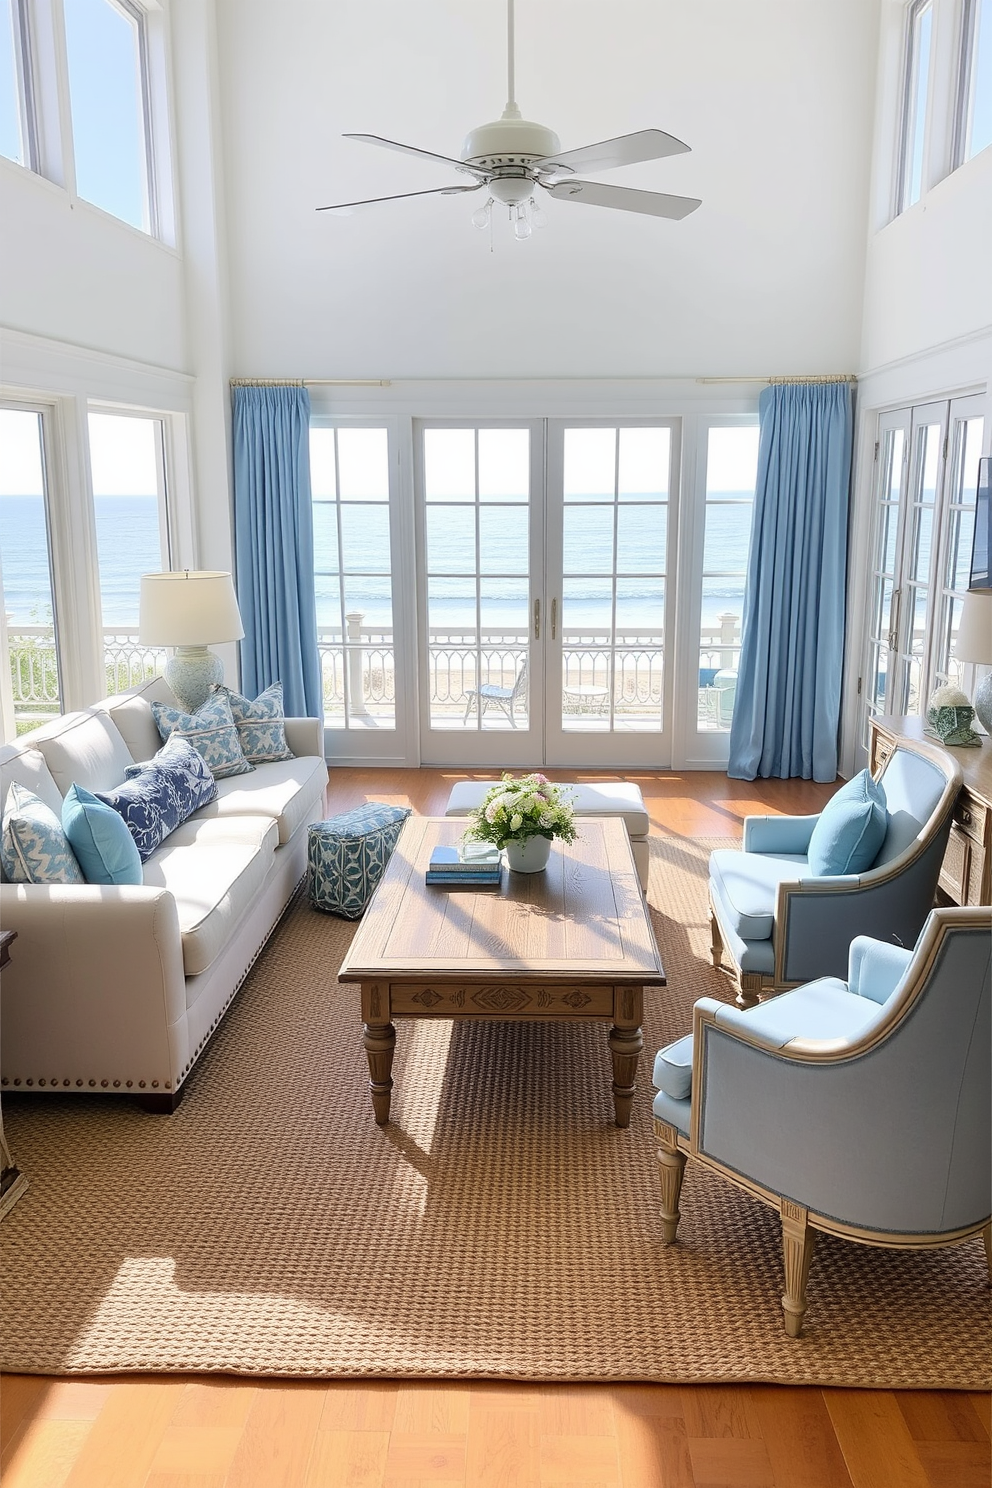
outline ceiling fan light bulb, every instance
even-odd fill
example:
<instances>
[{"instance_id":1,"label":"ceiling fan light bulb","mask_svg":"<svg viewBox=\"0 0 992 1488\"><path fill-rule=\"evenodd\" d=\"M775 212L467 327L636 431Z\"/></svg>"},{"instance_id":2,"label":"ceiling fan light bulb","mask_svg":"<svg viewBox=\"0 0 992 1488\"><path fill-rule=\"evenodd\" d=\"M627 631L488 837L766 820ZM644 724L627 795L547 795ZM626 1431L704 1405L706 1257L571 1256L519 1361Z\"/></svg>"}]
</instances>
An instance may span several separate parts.
<instances>
[{"instance_id":1,"label":"ceiling fan light bulb","mask_svg":"<svg viewBox=\"0 0 992 1488\"><path fill-rule=\"evenodd\" d=\"M531 209L530 218L532 224L534 228L541 229L546 226L548 220L546 212L534 198L531 198L529 204Z\"/></svg>"},{"instance_id":2,"label":"ceiling fan light bulb","mask_svg":"<svg viewBox=\"0 0 992 1488\"><path fill-rule=\"evenodd\" d=\"M484 230L489 227L492 203L491 197L488 202L473 213L471 220L473 226L480 230Z\"/></svg>"},{"instance_id":3,"label":"ceiling fan light bulb","mask_svg":"<svg viewBox=\"0 0 992 1488\"><path fill-rule=\"evenodd\" d=\"M517 239L521 241L528 239L532 234L533 229L531 224L522 213L514 223L514 234Z\"/></svg>"}]
</instances>

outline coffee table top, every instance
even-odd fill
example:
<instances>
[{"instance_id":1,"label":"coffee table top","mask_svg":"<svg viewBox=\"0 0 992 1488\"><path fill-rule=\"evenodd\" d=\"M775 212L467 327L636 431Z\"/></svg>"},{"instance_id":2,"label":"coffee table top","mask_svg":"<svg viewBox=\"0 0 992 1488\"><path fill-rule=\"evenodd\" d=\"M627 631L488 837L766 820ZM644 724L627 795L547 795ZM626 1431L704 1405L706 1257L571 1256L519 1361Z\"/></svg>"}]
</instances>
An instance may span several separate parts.
<instances>
[{"instance_id":1,"label":"coffee table top","mask_svg":"<svg viewBox=\"0 0 992 1488\"><path fill-rule=\"evenodd\" d=\"M547 870L534 874L512 874L504 867L500 889L428 887L423 878L434 846L458 844L465 828L463 819L411 817L405 824L385 874L363 918L338 976L345 982L428 974L436 981L477 976L536 974L546 981L590 980L641 985L665 985L665 976L634 865L626 828L619 818L581 818L574 845L554 841Z\"/></svg>"}]
</instances>

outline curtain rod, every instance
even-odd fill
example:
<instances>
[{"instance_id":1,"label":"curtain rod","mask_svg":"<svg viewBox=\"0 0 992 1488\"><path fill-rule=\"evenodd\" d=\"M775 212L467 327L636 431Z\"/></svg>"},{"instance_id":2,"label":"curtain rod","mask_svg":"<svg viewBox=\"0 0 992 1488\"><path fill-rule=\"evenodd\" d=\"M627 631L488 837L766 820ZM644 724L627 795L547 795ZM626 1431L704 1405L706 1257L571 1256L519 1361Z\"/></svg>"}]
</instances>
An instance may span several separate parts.
<instances>
[{"instance_id":1,"label":"curtain rod","mask_svg":"<svg viewBox=\"0 0 992 1488\"><path fill-rule=\"evenodd\" d=\"M694 380L706 384L759 382L771 385L781 385L793 383L823 384L844 383L856 383L858 379L855 374L813 374L815 375L716 377L700 377Z\"/></svg>"},{"instance_id":2,"label":"curtain rod","mask_svg":"<svg viewBox=\"0 0 992 1488\"><path fill-rule=\"evenodd\" d=\"M254 378L230 378L229 382L231 386L311 386L318 385L360 387L387 387L392 385L389 380L371 379L366 380L354 379L276 379Z\"/></svg>"}]
</instances>

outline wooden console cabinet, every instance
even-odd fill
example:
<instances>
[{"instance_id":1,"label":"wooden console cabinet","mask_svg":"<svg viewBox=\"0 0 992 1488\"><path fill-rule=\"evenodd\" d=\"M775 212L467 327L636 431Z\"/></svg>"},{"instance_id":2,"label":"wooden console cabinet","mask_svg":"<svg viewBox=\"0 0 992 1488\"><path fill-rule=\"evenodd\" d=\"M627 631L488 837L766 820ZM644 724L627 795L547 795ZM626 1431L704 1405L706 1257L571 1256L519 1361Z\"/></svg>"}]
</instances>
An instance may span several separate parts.
<instances>
[{"instance_id":1,"label":"wooden console cabinet","mask_svg":"<svg viewBox=\"0 0 992 1488\"><path fill-rule=\"evenodd\" d=\"M953 903L964 905L989 905L992 901L992 741L984 738L981 748L947 748L947 752L961 765L963 784L956 804L949 838L939 880L939 887ZM940 743L924 732L924 720L917 716L884 716L870 721L869 759L871 772L875 775L899 739L924 740L932 745Z\"/></svg>"}]
</instances>

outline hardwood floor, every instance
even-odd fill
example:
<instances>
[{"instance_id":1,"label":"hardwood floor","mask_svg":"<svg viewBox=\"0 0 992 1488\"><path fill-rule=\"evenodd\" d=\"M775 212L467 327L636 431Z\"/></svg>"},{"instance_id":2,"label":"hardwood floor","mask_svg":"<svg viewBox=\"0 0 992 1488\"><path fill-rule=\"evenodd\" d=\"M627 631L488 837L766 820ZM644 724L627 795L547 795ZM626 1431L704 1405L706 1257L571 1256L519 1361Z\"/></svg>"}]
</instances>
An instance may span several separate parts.
<instances>
[{"instance_id":1,"label":"hardwood floor","mask_svg":"<svg viewBox=\"0 0 992 1488\"><path fill-rule=\"evenodd\" d=\"M384 1381L298 1382L217 1377L143 1376L80 1379L7 1376L0 1383L0 1480L4 1488L988 1488L992 1471L989 1396L961 1392L900 1392L760 1386L522 1385L487 1382ZM620 776L640 784L654 830L689 837L737 837L746 814L815 812L833 789L801 781L742 783L720 774L630 771ZM334 769L329 809L339 812L370 798L410 806L420 814L442 814L451 783L465 771ZM555 779L618 778L601 771L554 771Z\"/></svg>"}]
</instances>

